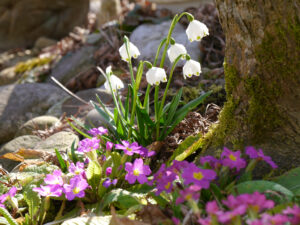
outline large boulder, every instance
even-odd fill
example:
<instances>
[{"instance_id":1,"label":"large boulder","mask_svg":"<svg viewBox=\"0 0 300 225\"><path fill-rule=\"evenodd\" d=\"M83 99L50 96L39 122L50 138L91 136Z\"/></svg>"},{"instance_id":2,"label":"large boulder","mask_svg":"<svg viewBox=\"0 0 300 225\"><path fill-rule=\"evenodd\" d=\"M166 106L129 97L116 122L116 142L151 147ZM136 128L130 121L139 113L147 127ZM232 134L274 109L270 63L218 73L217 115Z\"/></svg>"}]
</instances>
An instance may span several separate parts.
<instances>
[{"instance_id":1,"label":"large boulder","mask_svg":"<svg viewBox=\"0 0 300 225\"><path fill-rule=\"evenodd\" d=\"M29 83L27 84L19 84L0 86L0 144L8 141L12 139L15 135L18 130L19 126L30 119L42 115L53 105L61 99L67 95L62 90L50 84Z\"/></svg>"},{"instance_id":2,"label":"large boulder","mask_svg":"<svg viewBox=\"0 0 300 225\"><path fill-rule=\"evenodd\" d=\"M18 47L25 47L32 46L37 39L42 36L55 39L59 39L65 36L76 26L84 24L86 20L89 7L89 0L8 0L0 0L0 49L6 49Z\"/></svg>"},{"instance_id":3,"label":"large boulder","mask_svg":"<svg viewBox=\"0 0 300 225\"><path fill-rule=\"evenodd\" d=\"M130 37L130 41L137 46L140 51L141 55L140 55L139 59L143 60L147 60L153 63L156 53L157 49L160 43L167 35L170 27L171 21L167 21L160 24L144 24L137 27L133 32ZM177 43L183 44L186 48L188 53L192 59L198 61L201 55L200 49L198 46L198 42L193 42L191 43L188 39L184 28L181 24L177 24L174 29L172 36ZM166 56L165 65L170 65L170 61ZM185 63L181 60L177 65L181 65L181 66ZM161 60L162 50L160 55L158 63Z\"/></svg>"}]
</instances>

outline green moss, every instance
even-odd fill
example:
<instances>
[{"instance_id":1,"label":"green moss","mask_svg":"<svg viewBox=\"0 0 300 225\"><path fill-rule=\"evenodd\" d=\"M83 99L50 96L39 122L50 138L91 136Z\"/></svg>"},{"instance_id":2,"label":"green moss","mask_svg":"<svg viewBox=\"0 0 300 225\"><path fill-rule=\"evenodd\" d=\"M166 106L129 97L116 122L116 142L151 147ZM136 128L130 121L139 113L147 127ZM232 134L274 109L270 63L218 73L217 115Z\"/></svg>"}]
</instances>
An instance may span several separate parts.
<instances>
[{"instance_id":1,"label":"green moss","mask_svg":"<svg viewBox=\"0 0 300 225\"><path fill-rule=\"evenodd\" d=\"M15 67L15 72L18 73L23 73L27 71L29 71L36 67L40 66L45 65L51 62L54 59L51 57L47 57L43 58L35 58L25 61L27 62L22 62L18 63Z\"/></svg>"}]
</instances>

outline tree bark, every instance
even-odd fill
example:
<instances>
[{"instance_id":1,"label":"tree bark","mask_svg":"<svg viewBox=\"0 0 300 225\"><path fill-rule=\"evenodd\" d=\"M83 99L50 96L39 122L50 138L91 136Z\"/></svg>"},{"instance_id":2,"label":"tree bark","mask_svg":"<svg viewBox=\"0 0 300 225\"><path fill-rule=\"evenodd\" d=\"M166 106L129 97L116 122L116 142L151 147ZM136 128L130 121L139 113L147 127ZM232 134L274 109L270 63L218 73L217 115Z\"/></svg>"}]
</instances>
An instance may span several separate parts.
<instances>
[{"instance_id":1,"label":"tree bark","mask_svg":"<svg viewBox=\"0 0 300 225\"><path fill-rule=\"evenodd\" d=\"M242 148L248 145L252 145L263 149L265 153L270 155L282 168L286 169L300 165L300 0L216 0L218 10L221 23L226 36L226 50L224 66L227 101L219 117L220 122L213 130L211 134L211 143L220 146L225 145L229 147Z\"/></svg>"}]
</instances>

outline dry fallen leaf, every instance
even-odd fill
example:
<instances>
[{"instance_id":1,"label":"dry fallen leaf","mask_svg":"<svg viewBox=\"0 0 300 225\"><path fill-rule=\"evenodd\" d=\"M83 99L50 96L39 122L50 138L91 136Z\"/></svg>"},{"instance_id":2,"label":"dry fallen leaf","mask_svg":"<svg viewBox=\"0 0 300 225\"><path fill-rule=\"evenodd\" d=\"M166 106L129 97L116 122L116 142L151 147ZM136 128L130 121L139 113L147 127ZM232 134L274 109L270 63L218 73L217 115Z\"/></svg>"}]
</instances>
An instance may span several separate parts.
<instances>
[{"instance_id":1,"label":"dry fallen leaf","mask_svg":"<svg viewBox=\"0 0 300 225\"><path fill-rule=\"evenodd\" d=\"M15 161L23 162L24 160L24 158L16 153L7 153L5 154L0 156L0 159L9 159Z\"/></svg>"}]
</instances>

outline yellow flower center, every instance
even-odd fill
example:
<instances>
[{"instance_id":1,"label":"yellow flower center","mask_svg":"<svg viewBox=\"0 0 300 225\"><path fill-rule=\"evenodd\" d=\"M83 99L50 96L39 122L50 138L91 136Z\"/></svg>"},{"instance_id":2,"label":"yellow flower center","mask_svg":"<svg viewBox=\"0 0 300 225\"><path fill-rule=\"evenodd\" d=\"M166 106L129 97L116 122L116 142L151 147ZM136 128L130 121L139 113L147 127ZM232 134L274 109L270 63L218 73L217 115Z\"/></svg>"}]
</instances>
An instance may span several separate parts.
<instances>
[{"instance_id":1,"label":"yellow flower center","mask_svg":"<svg viewBox=\"0 0 300 225\"><path fill-rule=\"evenodd\" d=\"M169 189L171 185L171 183L169 182L165 185L165 189Z\"/></svg>"},{"instance_id":2,"label":"yellow flower center","mask_svg":"<svg viewBox=\"0 0 300 225\"><path fill-rule=\"evenodd\" d=\"M229 156L229 159L233 160L231 161L236 161L237 159L238 158L233 155L231 153Z\"/></svg>"},{"instance_id":3,"label":"yellow flower center","mask_svg":"<svg viewBox=\"0 0 300 225\"><path fill-rule=\"evenodd\" d=\"M197 36L197 40L200 40L200 36Z\"/></svg>"},{"instance_id":4,"label":"yellow flower center","mask_svg":"<svg viewBox=\"0 0 300 225\"><path fill-rule=\"evenodd\" d=\"M135 176L139 176L140 172L138 169L135 169L133 172L133 173Z\"/></svg>"},{"instance_id":5,"label":"yellow flower center","mask_svg":"<svg viewBox=\"0 0 300 225\"><path fill-rule=\"evenodd\" d=\"M128 147L125 149L130 152L132 151L132 149Z\"/></svg>"},{"instance_id":6,"label":"yellow flower center","mask_svg":"<svg viewBox=\"0 0 300 225\"><path fill-rule=\"evenodd\" d=\"M158 80L157 82L155 82L156 85L160 85L159 84Z\"/></svg>"},{"instance_id":7,"label":"yellow flower center","mask_svg":"<svg viewBox=\"0 0 300 225\"><path fill-rule=\"evenodd\" d=\"M204 175L200 172L196 173L193 173L193 176L195 179L200 181L204 176L202 176Z\"/></svg>"},{"instance_id":8,"label":"yellow flower center","mask_svg":"<svg viewBox=\"0 0 300 225\"><path fill-rule=\"evenodd\" d=\"M76 186L73 190L73 191L74 194L78 194L80 191L81 190L77 187Z\"/></svg>"},{"instance_id":9,"label":"yellow flower center","mask_svg":"<svg viewBox=\"0 0 300 225\"><path fill-rule=\"evenodd\" d=\"M191 194L187 194L185 197L186 200L188 200L192 199L192 195Z\"/></svg>"}]
</instances>

